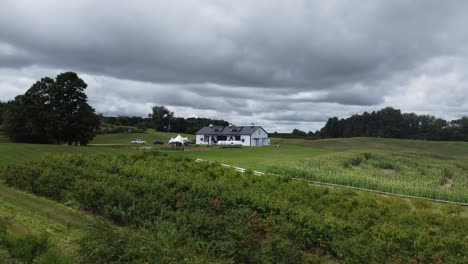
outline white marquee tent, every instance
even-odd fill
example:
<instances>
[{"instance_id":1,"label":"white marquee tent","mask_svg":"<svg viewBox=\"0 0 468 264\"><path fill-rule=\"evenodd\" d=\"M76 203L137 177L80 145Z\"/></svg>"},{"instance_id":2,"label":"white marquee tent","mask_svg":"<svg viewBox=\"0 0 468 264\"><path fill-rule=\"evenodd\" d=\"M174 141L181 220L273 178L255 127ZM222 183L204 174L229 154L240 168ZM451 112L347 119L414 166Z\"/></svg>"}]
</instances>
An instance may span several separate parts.
<instances>
[{"instance_id":1,"label":"white marquee tent","mask_svg":"<svg viewBox=\"0 0 468 264\"><path fill-rule=\"evenodd\" d=\"M185 138L179 135L177 137L173 138L172 137L169 141L169 144L177 146L181 146L185 144L188 140L189 139L185 137Z\"/></svg>"}]
</instances>

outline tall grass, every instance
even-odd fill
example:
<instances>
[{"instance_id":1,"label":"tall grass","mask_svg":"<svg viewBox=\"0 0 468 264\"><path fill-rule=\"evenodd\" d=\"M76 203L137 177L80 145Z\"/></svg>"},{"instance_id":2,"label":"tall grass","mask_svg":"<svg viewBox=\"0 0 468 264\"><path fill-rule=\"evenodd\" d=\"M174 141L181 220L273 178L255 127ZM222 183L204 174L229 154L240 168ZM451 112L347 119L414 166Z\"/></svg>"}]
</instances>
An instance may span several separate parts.
<instances>
[{"instance_id":1,"label":"tall grass","mask_svg":"<svg viewBox=\"0 0 468 264\"><path fill-rule=\"evenodd\" d=\"M468 164L446 157L432 154L416 153L389 153L372 151L374 152L351 152L337 153L321 156L311 160L305 160L270 166L267 172L302 178L310 180L332 183L364 188L387 192L460 202L468 202Z\"/></svg>"}]
</instances>

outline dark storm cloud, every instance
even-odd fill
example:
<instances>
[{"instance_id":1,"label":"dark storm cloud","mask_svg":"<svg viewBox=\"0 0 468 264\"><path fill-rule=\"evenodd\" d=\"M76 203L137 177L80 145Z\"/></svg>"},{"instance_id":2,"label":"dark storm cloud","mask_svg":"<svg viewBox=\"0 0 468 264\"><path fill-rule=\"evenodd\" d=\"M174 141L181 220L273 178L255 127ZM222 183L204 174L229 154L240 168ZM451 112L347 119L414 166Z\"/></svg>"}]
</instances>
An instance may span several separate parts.
<instances>
[{"instance_id":1,"label":"dark storm cloud","mask_svg":"<svg viewBox=\"0 0 468 264\"><path fill-rule=\"evenodd\" d=\"M273 127L274 121L289 122L288 130L293 124L319 126L328 116L349 114L389 104L406 109L428 113L440 113L444 116L454 117L466 112L467 79L468 2L462 1L441 2L433 0L357 1L334 0L328 1L276 1L256 0L239 2L233 1L122 1L34 1L8 0L3 2L0 11L0 75L0 99L6 100L25 83L25 68L43 73L28 75L31 81L61 69L77 71L86 76L90 100L98 110L108 114L146 114L151 105L160 104L167 105L186 114L220 118L229 117L267 123ZM441 86L450 89L451 96L440 95ZM24 79L20 82L14 81L15 77Z\"/></svg>"}]
</instances>

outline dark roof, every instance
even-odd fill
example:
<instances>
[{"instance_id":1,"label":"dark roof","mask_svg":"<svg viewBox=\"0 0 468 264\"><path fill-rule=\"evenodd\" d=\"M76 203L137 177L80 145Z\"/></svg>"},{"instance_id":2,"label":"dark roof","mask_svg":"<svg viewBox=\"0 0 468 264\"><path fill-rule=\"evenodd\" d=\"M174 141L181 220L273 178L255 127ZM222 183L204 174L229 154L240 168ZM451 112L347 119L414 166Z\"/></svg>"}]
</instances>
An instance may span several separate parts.
<instances>
[{"instance_id":1,"label":"dark roof","mask_svg":"<svg viewBox=\"0 0 468 264\"><path fill-rule=\"evenodd\" d=\"M196 134L211 135L250 135L252 134L260 128L266 132L261 126L216 126L208 127L208 126L200 129Z\"/></svg>"}]
</instances>

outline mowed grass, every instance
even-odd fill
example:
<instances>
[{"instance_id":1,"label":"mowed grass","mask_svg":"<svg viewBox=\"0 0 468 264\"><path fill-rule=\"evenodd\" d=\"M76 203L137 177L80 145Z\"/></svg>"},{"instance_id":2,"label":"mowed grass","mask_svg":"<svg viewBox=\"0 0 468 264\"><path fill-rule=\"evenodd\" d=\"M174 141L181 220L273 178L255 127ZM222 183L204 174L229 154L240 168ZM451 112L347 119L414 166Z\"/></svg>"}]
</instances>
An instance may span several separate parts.
<instances>
[{"instance_id":1,"label":"mowed grass","mask_svg":"<svg viewBox=\"0 0 468 264\"><path fill-rule=\"evenodd\" d=\"M153 140L158 140L168 144L168 140L172 137L175 137L180 134L181 136L186 137L193 140L195 138L194 135L177 133L159 132L153 129L149 129L144 133L129 133L107 134L100 134L96 136L90 144L94 144L98 145L102 144L109 145L130 145L132 140L140 139L145 140L147 145L152 145Z\"/></svg>"},{"instance_id":2,"label":"mowed grass","mask_svg":"<svg viewBox=\"0 0 468 264\"><path fill-rule=\"evenodd\" d=\"M314 148L289 145L285 145L280 147L253 147L231 148L205 147L185 148L185 151L169 152L169 153L207 160L208 161L215 161L254 170L264 171L270 166L277 164L294 161L300 159L305 160L309 160L321 155L333 152L329 150Z\"/></svg>"},{"instance_id":3,"label":"mowed grass","mask_svg":"<svg viewBox=\"0 0 468 264\"><path fill-rule=\"evenodd\" d=\"M77 248L77 241L84 236L86 228L91 224L95 222L94 218L82 212L70 208L55 202L4 186L0 183L0 216L8 221L9 225L8 231L11 236L15 237L28 234L33 234L38 235L42 233L47 233L50 238L53 249L61 254L73 257Z\"/></svg>"}]
</instances>

